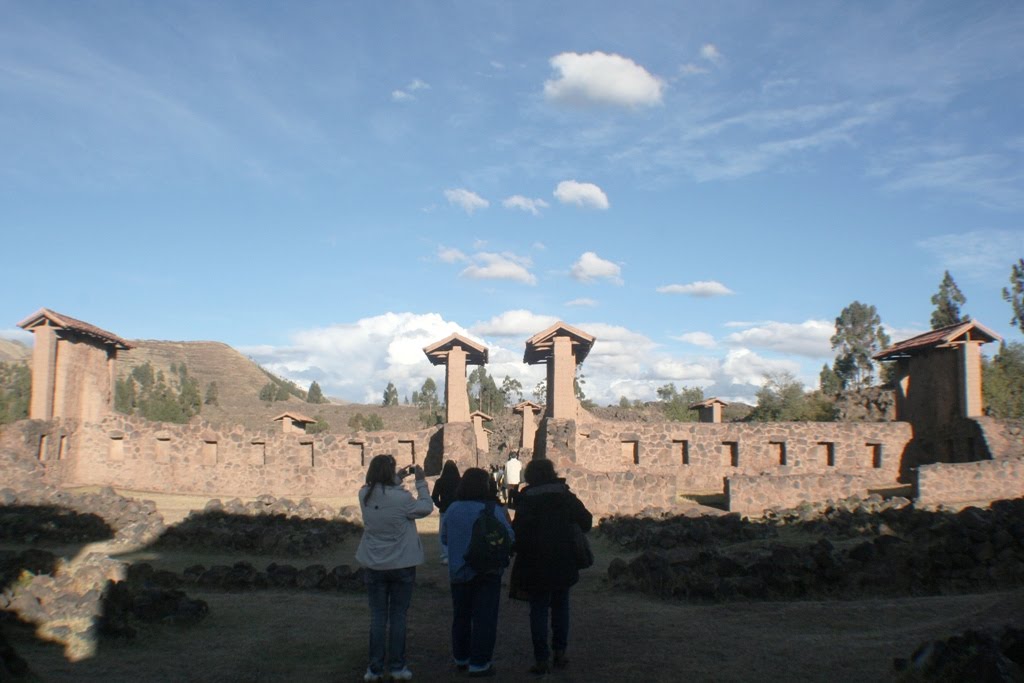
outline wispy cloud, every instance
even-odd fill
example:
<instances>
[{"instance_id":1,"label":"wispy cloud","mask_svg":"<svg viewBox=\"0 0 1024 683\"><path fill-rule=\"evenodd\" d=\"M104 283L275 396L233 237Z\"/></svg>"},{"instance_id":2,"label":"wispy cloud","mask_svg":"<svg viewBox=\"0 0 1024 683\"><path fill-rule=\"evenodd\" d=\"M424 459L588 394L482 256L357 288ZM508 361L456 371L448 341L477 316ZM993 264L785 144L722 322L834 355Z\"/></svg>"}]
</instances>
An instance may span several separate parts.
<instances>
[{"instance_id":1,"label":"wispy cloud","mask_svg":"<svg viewBox=\"0 0 1024 683\"><path fill-rule=\"evenodd\" d=\"M716 345L716 341L713 335L701 331L685 333L674 337L673 338L686 343L705 348L714 348Z\"/></svg>"},{"instance_id":2,"label":"wispy cloud","mask_svg":"<svg viewBox=\"0 0 1024 683\"><path fill-rule=\"evenodd\" d=\"M890 154L888 160L877 163L871 170L872 175L885 178L884 188L892 191L937 190L970 199L988 207L1002 209L1024 209L1024 175L1018 165L1000 153L956 154L935 158L925 157L936 148L923 148L919 150L904 150L901 154Z\"/></svg>"},{"instance_id":3,"label":"wispy cloud","mask_svg":"<svg viewBox=\"0 0 1024 683\"><path fill-rule=\"evenodd\" d=\"M531 199L521 195L513 195L503 200L502 204L505 208L522 210L535 215L539 215L541 209L548 208L548 203L542 199Z\"/></svg>"},{"instance_id":4,"label":"wispy cloud","mask_svg":"<svg viewBox=\"0 0 1024 683\"><path fill-rule=\"evenodd\" d=\"M916 244L938 260L941 267L958 277L962 275L970 278L1002 281L1008 278L1011 266L1024 252L1024 230L1013 231L1007 230L977 230L968 232L937 235L920 241Z\"/></svg>"},{"instance_id":5,"label":"wispy cloud","mask_svg":"<svg viewBox=\"0 0 1024 683\"><path fill-rule=\"evenodd\" d=\"M593 183L579 182L575 180L566 180L559 183L553 193L556 199L563 204L572 204L584 208L592 208L606 211L610 205L607 196L602 189Z\"/></svg>"},{"instance_id":6,"label":"wispy cloud","mask_svg":"<svg viewBox=\"0 0 1024 683\"><path fill-rule=\"evenodd\" d=\"M570 270L571 277L579 282L588 283L603 279L618 285L622 285L621 269L619 265L600 257L594 252L587 252L583 253Z\"/></svg>"},{"instance_id":7,"label":"wispy cloud","mask_svg":"<svg viewBox=\"0 0 1024 683\"><path fill-rule=\"evenodd\" d=\"M585 307L592 308L598 306L598 301L591 298L578 298L565 302L564 305L568 307Z\"/></svg>"},{"instance_id":8,"label":"wispy cloud","mask_svg":"<svg viewBox=\"0 0 1024 683\"><path fill-rule=\"evenodd\" d=\"M415 91L430 89L430 85L419 79L415 79L403 88L393 90L391 94L392 100L399 102L408 102L416 99Z\"/></svg>"},{"instance_id":9,"label":"wispy cloud","mask_svg":"<svg viewBox=\"0 0 1024 683\"><path fill-rule=\"evenodd\" d=\"M824 320L808 320L802 323L766 322L742 331L729 334L724 341L728 346L765 349L781 353L792 354L814 358L832 357L830 340L835 331L834 323Z\"/></svg>"},{"instance_id":10,"label":"wispy cloud","mask_svg":"<svg viewBox=\"0 0 1024 683\"><path fill-rule=\"evenodd\" d=\"M437 256L442 262L449 263L463 262L468 260L468 257L460 250L455 248L440 246L437 251Z\"/></svg>"},{"instance_id":11,"label":"wispy cloud","mask_svg":"<svg viewBox=\"0 0 1024 683\"><path fill-rule=\"evenodd\" d=\"M528 310L522 309L508 310L488 320L475 323L470 329L477 334L490 337L521 337L525 339L549 327L558 321L554 316L536 314Z\"/></svg>"},{"instance_id":12,"label":"wispy cloud","mask_svg":"<svg viewBox=\"0 0 1024 683\"><path fill-rule=\"evenodd\" d=\"M656 292L666 294L680 294L704 298L734 294L733 291L718 281L711 281L697 281L687 284L673 284L657 287Z\"/></svg>"},{"instance_id":13,"label":"wispy cloud","mask_svg":"<svg viewBox=\"0 0 1024 683\"><path fill-rule=\"evenodd\" d=\"M471 215L478 210L488 208L490 204L487 200L481 197L472 191L462 188L456 188L454 189L445 189L444 194L450 205L456 206L463 209L467 214Z\"/></svg>"},{"instance_id":14,"label":"wispy cloud","mask_svg":"<svg viewBox=\"0 0 1024 683\"><path fill-rule=\"evenodd\" d=\"M600 52L580 53L566 52L551 58L550 65L558 72L558 76L544 83L544 94L549 101L574 105L609 105L631 107L649 106L661 103L664 83L632 60L619 55Z\"/></svg>"},{"instance_id":15,"label":"wispy cloud","mask_svg":"<svg viewBox=\"0 0 1024 683\"><path fill-rule=\"evenodd\" d=\"M460 275L473 279L508 280L533 285L537 284L537 278L528 270L531 263L530 259L526 257L521 257L508 253L479 252L471 256L474 263L463 270Z\"/></svg>"}]
</instances>

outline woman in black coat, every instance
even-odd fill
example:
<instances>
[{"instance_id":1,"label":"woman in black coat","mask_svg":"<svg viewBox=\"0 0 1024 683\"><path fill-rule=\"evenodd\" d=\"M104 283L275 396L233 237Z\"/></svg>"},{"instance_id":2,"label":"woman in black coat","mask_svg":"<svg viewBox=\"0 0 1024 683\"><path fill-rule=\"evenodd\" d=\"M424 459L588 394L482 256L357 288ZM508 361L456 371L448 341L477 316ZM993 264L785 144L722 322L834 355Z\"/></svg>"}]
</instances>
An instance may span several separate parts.
<instances>
[{"instance_id":1,"label":"woman in black coat","mask_svg":"<svg viewBox=\"0 0 1024 683\"><path fill-rule=\"evenodd\" d=\"M513 525L515 533L515 561L511 575L512 591L515 596L528 595L530 603L530 623L535 661L530 673L547 673L551 664L560 669L567 664L566 654L569 626L569 590L579 579L574 546L572 525L577 525L584 533L592 527L592 515L556 474L552 462L546 459L532 459L525 469L524 476L527 486L519 492ZM548 625L549 615L552 635L550 649L548 643ZM549 662L553 650L553 662Z\"/></svg>"}]
</instances>

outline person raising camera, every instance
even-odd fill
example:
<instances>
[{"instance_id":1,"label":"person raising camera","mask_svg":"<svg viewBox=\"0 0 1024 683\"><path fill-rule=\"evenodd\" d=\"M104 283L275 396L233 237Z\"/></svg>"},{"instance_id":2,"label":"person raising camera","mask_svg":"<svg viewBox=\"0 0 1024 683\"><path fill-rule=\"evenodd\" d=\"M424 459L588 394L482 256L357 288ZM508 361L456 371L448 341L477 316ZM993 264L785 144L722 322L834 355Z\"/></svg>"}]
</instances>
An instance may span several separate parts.
<instances>
[{"instance_id":1,"label":"person raising camera","mask_svg":"<svg viewBox=\"0 0 1024 683\"><path fill-rule=\"evenodd\" d=\"M411 601L417 565L424 563L424 553L414 520L428 516L434 509L422 468L416 464L397 470L393 455L383 454L374 457L369 464L364 485L358 493L364 529L356 554L356 560L364 567L370 610L369 664L363 681L383 681L388 674L392 680L411 680L412 674L407 665L405 649L406 641L406 614ZM402 478L414 474L416 497L400 485Z\"/></svg>"}]
</instances>

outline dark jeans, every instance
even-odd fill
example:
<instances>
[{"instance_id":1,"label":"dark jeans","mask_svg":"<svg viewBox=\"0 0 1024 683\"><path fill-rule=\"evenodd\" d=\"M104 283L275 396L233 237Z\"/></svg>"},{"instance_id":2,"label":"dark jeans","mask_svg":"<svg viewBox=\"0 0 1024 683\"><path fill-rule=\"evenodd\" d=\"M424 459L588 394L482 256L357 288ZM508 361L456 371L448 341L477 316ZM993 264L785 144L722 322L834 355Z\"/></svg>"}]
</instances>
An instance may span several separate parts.
<instances>
[{"instance_id":1,"label":"dark jeans","mask_svg":"<svg viewBox=\"0 0 1024 683\"><path fill-rule=\"evenodd\" d=\"M385 662L391 671L401 670L406 664L405 646L406 642L406 618L412 595L416 572L415 566L401 569L383 570L365 569L365 580L368 590L370 612L369 669L375 673L385 673Z\"/></svg>"},{"instance_id":2,"label":"dark jeans","mask_svg":"<svg viewBox=\"0 0 1024 683\"><path fill-rule=\"evenodd\" d=\"M501 574L478 574L469 583L451 583L453 610L452 637L453 657L457 663L469 665L471 671L486 668L491 662L495 645L501 589Z\"/></svg>"},{"instance_id":3,"label":"dark jeans","mask_svg":"<svg viewBox=\"0 0 1024 683\"><path fill-rule=\"evenodd\" d=\"M569 588L549 592L539 593L530 593L530 624L535 660L539 662L548 660L551 654L551 649L564 651L567 647L569 626ZM548 623L549 613L552 633L551 648L548 645Z\"/></svg>"}]
</instances>

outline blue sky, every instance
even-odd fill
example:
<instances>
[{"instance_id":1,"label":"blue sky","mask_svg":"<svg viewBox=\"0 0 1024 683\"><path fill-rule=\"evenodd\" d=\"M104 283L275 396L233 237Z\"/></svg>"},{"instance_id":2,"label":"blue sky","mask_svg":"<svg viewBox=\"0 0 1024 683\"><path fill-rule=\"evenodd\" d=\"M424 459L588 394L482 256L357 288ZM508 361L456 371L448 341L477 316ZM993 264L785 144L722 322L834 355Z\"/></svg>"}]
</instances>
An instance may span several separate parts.
<instances>
[{"instance_id":1,"label":"blue sky","mask_svg":"<svg viewBox=\"0 0 1024 683\"><path fill-rule=\"evenodd\" d=\"M811 387L831 354L828 341L836 315L854 299L876 306L894 341L928 329L932 296L947 268L968 299L964 310L1010 340L1020 340L1000 291L1024 248L1024 7L1018 2L303 2L0 2L0 229L2 236L0 335L19 337L15 323L44 305L130 339L222 340L304 386L316 379L330 396L376 402L389 380L405 395L442 371L429 365L421 348L457 330L489 345L492 375L517 377L529 390L542 373L521 363L524 340L559 318L599 338L583 367L587 394L601 402L654 397L658 385L704 386L707 395L751 400L765 371L789 370Z\"/></svg>"}]
</instances>

